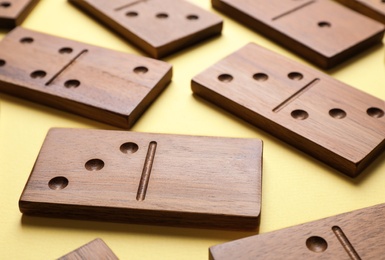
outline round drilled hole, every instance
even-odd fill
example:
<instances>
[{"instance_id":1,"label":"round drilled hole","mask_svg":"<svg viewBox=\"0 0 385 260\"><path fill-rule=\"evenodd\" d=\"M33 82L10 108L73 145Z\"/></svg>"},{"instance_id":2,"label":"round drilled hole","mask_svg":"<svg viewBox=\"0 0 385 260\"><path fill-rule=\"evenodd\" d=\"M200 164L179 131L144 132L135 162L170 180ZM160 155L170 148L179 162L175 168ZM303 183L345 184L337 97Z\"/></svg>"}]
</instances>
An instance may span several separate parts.
<instances>
[{"instance_id":1,"label":"round drilled hole","mask_svg":"<svg viewBox=\"0 0 385 260\"><path fill-rule=\"evenodd\" d=\"M326 241L326 240L321 237L316 236L312 236L306 240L306 245L308 249L316 253L321 253L325 251L327 249L328 245Z\"/></svg>"},{"instance_id":2,"label":"round drilled hole","mask_svg":"<svg viewBox=\"0 0 385 260\"><path fill-rule=\"evenodd\" d=\"M104 162L102 160L98 159L92 159L88 161L87 161L85 165L85 168L90 171L97 171L101 170L104 166Z\"/></svg>"},{"instance_id":3,"label":"round drilled hole","mask_svg":"<svg viewBox=\"0 0 385 260\"><path fill-rule=\"evenodd\" d=\"M147 68L143 66L140 66L133 69L134 73L139 74L144 74L148 72L148 68Z\"/></svg>"},{"instance_id":4,"label":"round drilled hole","mask_svg":"<svg viewBox=\"0 0 385 260\"><path fill-rule=\"evenodd\" d=\"M79 86L80 85L80 81L76 80L69 80L64 83L65 87L70 88L75 88Z\"/></svg>"},{"instance_id":5,"label":"round drilled hole","mask_svg":"<svg viewBox=\"0 0 385 260\"><path fill-rule=\"evenodd\" d=\"M61 48L59 51L59 53L64 54L69 54L73 52L73 49L68 47L63 47L65 48Z\"/></svg>"},{"instance_id":6,"label":"round drilled hole","mask_svg":"<svg viewBox=\"0 0 385 260\"><path fill-rule=\"evenodd\" d=\"M123 144L120 147L120 151L127 154L131 154L137 152L138 150L138 145L132 142L127 142Z\"/></svg>"},{"instance_id":7,"label":"round drilled hole","mask_svg":"<svg viewBox=\"0 0 385 260\"><path fill-rule=\"evenodd\" d=\"M164 13L159 13L155 16L160 19L164 19L168 18L168 14Z\"/></svg>"},{"instance_id":8,"label":"round drilled hole","mask_svg":"<svg viewBox=\"0 0 385 260\"><path fill-rule=\"evenodd\" d=\"M29 44L33 42L35 40L33 38L29 37L25 37L21 39L20 42L24 44Z\"/></svg>"},{"instance_id":9,"label":"round drilled hole","mask_svg":"<svg viewBox=\"0 0 385 260\"><path fill-rule=\"evenodd\" d=\"M294 110L293 112L292 110L291 116L296 119L300 120L304 120L308 118L308 116L309 116L307 112L303 110Z\"/></svg>"},{"instance_id":10,"label":"round drilled hole","mask_svg":"<svg viewBox=\"0 0 385 260\"><path fill-rule=\"evenodd\" d=\"M228 74L220 74L222 75L218 76L218 80L222 82L226 82L224 83L231 82L233 80L233 76L232 76Z\"/></svg>"},{"instance_id":11,"label":"round drilled hole","mask_svg":"<svg viewBox=\"0 0 385 260\"><path fill-rule=\"evenodd\" d=\"M5 65L6 64L5 60L0 59L0 67Z\"/></svg>"},{"instance_id":12,"label":"round drilled hole","mask_svg":"<svg viewBox=\"0 0 385 260\"><path fill-rule=\"evenodd\" d=\"M45 71L41 70L39 70L32 72L30 75L30 77L35 78L43 78L45 77L47 73Z\"/></svg>"},{"instance_id":13,"label":"round drilled hole","mask_svg":"<svg viewBox=\"0 0 385 260\"><path fill-rule=\"evenodd\" d=\"M345 118L346 116L346 112L344 110L336 108L337 109L332 109L329 111L329 115L334 118L339 119Z\"/></svg>"},{"instance_id":14,"label":"round drilled hole","mask_svg":"<svg viewBox=\"0 0 385 260\"><path fill-rule=\"evenodd\" d=\"M378 108L374 107L367 109L367 114L372 117L376 118L380 118L384 116L384 111Z\"/></svg>"},{"instance_id":15,"label":"round drilled hole","mask_svg":"<svg viewBox=\"0 0 385 260\"><path fill-rule=\"evenodd\" d=\"M299 80L303 79L303 75L300 73L296 72L292 72L288 74L288 77L292 80Z\"/></svg>"},{"instance_id":16,"label":"round drilled hole","mask_svg":"<svg viewBox=\"0 0 385 260\"><path fill-rule=\"evenodd\" d=\"M197 20L200 18L196 15L188 15L186 18L189 20Z\"/></svg>"},{"instance_id":17,"label":"round drilled hole","mask_svg":"<svg viewBox=\"0 0 385 260\"><path fill-rule=\"evenodd\" d=\"M268 75L264 73L257 73L253 75L253 79L257 81L261 81L262 82L268 80Z\"/></svg>"},{"instance_id":18,"label":"round drilled hole","mask_svg":"<svg viewBox=\"0 0 385 260\"><path fill-rule=\"evenodd\" d=\"M67 178L60 176L51 179L48 184L49 188L53 190L59 190L63 189L68 186L68 182L69 183Z\"/></svg>"},{"instance_id":19,"label":"round drilled hole","mask_svg":"<svg viewBox=\"0 0 385 260\"><path fill-rule=\"evenodd\" d=\"M11 3L9 2L0 2L0 7L7 8L11 6Z\"/></svg>"},{"instance_id":20,"label":"round drilled hole","mask_svg":"<svg viewBox=\"0 0 385 260\"><path fill-rule=\"evenodd\" d=\"M318 26L322 28L327 28L331 27L331 23L324 21L322 21L318 23Z\"/></svg>"},{"instance_id":21,"label":"round drilled hole","mask_svg":"<svg viewBox=\"0 0 385 260\"><path fill-rule=\"evenodd\" d=\"M126 16L129 17L134 17L138 16L138 13L134 11L130 11L126 13Z\"/></svg>"}]
</instances>

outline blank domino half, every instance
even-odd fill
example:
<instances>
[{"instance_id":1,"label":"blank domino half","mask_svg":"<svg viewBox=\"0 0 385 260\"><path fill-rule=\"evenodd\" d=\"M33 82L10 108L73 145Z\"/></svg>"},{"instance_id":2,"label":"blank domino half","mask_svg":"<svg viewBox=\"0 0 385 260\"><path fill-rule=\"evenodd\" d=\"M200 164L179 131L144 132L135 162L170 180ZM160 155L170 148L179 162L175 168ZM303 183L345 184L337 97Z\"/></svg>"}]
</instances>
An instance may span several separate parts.
<instances>
[{"instance_id":1,"label":"blank domino half","mask_svg":"<svg viewBox=\"0 0 385 260\"><path fill-rule=\"evenodd\" d=\"M293 61L254 44L250 43L192 79L192 89L194 93L210 101L311 155L350 176L355 177L373 160L385 149L385 102L340 82L321 72Z\"/></svg>"},{"instance_id":2,"label":"blank domino half","mask_svg":"<svg viewBox=\"0 0 385 260\"><path fill-rule=\"evenodd\" d=\"M105 243L102 239L96 239L79 248L59 258L58 260L112 260L117 260L119 259L111 250Z\"/></svg>"},{"instance_id":3,"label":"blank domino half","mask_svg":"<svg viewBox=\"0 0 385 260\"><path fill-rule=\"evenodd\" d=\"M327 69L337 65L345 60L375 44L381 43L384 33L384 26L376 21L366 17L330 0L299 0L293 1L271 0L212 0L213 7L272 39L287 48L295 52L318 66Z\"/></svg>"},{"instance_id":4,"label":"blank domino half","mask_svg":"<svg viewBox=\"0 0 385 260\"><path fill-rule=\"evenodd\" d=\"M179 226L189 226L251 230L258 229L261 204L261 185L262 141L255 139L246 139L150 134L121 131L64 129L54 129L49 131L19 202L20 209L24 214L68 218Z\"/></svg>"},{"instance_id":5,"label":"blank domino half","mask_svg":"<svg viewBox=\"0 0 385 260\"><path fill-rule=\"evenodd\" d=\"M33 9L40 0L0 0L0 29L3 28L9 29L21 24L27 16Z\"/></svg>"},{"instance_id":6,"label":"blank domino half","mask_svg":"<svg viewBox=\"0 0 385 260\"><path fill-rule=\"evenodd\" d=\"M332 260L337 259L355 260L368 259L383 259L385 254L385 242L384 238L385 228L385 204L375 206L355 211L300 225L268 233L258 235L210 247L210 260L257 259L279 260L284 259L290 260L305 259L328 259Z\"/></svg>"},{"instance_id":7,"label":"blank domino half","mask_svg":"<svg viewBox=\"0 0 385 260\"><path fill-rule=\"evenodd\" d=\"M385 1L377 0L336 0L339 2L355 10L356 11L368 16L380 22L385 23Z\"/></svg>"},{"instance_id":8,"label":"blank domino half","mask_svg":"<svg viewBox=\"0 0 385 260\"><path fill-rule=\"evenodd\" d=\"M151 103L161 92L171 80L173 67L165 62L106 49L33 31L18 27L9 33L0 43L0 91L12 95L74 113L109 124L124 128L130 128Z\"/></svg>"},{"instance_id":9,"label":"blank domino half","mask_svg":"<svg viewBox=\"0 0 385 260\"><path fill-rule=\"evenodd\" d=\"M220 17L183 0L121 0L107 1L103 0L70 0L68 1L95 17L110 27L154 58L161 58L174 52L214 35L217 35L221 33L223 21Z\"/></svg>"}]
</instances>

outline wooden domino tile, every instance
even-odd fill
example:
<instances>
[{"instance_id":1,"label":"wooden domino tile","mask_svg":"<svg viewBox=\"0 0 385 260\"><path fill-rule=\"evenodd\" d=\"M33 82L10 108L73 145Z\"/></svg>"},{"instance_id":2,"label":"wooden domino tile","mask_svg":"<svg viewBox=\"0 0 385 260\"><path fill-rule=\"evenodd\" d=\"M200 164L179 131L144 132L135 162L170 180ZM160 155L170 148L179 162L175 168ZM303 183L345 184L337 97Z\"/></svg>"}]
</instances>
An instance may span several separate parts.
<instances>
[{"instance_id":1,"label":"wooden domino tile","mask_svg":"<svg viewBox=\"0 0 385 260\"><path fill-rule=\"evenodd\" d=\"M192 89L194 93L270 133L348 175L352 177L356 176L385 149L385 102L338 81L319 71L286 58L254 44L250 43L193 78L192 83Z\"/></svg>"},{"instance_id":2,"label":"wooden domino tile","mask_svg":"<svg viewBox=\"0 0 385 260\"><path fill-rule=\"evenodd\" d=\"M336 0L339 2L354 10L372 18L380 22L385 23L385 1L377 0Z\"/></svg>"},{"instance_id":3,"label":"wooden domino tile","mask_svg":"<svg viewBox=\"0 0 385 260\"><path fill-rule=\"evenodd\" d=\"M202 9L184 0L117 0L113 1L95 0L67 0L98 19L110 27L154 58L161 58L209 37L220 34L222 29L223 23L222 19L218 16Z\"/></svg>"},{"instance_id":4,"label":"wooden domino tile","mask_svg":"<svg viewBox=\"0 0 385 260\"><path fill-rule=\"evenodd\" d=\"M384 33L384 26L376 21L355 12L339 4L329 0L301 0L293 1L271 0L212 0L213 7L251 28L261 33L313 63L322 68L327 69L337 65L373 45L381 43Z\"/></svg>"},{"instance_id":5,"label":"wooden domino tile","mask_svg":"<svg viewBox=\"0 0 385 260\"><path fill-rule=\"evenodd\" d=\"M28 15L33 9L40 0L0 0L0 29L6 29L13 28L22 23Z\"/></svg>"},{"instance_id":6,"label":"wooden domino tile","mask_svg":"<svg viewBox=\"0 0 385 260\"><path fill-rule=\"evenodd\" d=\"M139 117L169 83L172 76L172 66L161 61L106 49L53 36L44 34L19 27L9 33L0 43L0 91L12 95L74 113L122 128L130 128Z\"/></svg>"},{"instance_id":7,"label":"wooden domino tile","mask_svg":"<svg viewBox=\"0 0 385 260\"><path fill-rule=\"evenodd\" d=\"M255 139L225 138L151 134L121 131L68 129L51 129L47 136L19 202L20 211L25 214L42 216L146 224L253 230L258 229L261 204L261 183L262 141Z\"/></svg>"},{"instance_id":8,"label":"wooden domino tile","mask_svg":"<svg viewBox=\"0 0 385 260\"><path fill-rule=\"evenodd\" d=\"M373 259L383 259L385 254L385 242L384 238L385 228L385 204L383 204L359 210L300 225L268 233L253 236L211 247L209 251L211 260L256 259L261 259L278 260L285 259L289 260L306 259L343 259L350 260Z\"/></svg>"},{"instance_id":9,"label":"wooden domino tile","mask_svg":"<svg viewBox=\"0 0 385 260\"><path fill-rule=\"evenodd\" d=\"M87 260L85 259L94 260L117 260L119 259L111 250L105 243L102 239L96 239L79 248L59 258L58 260Z\"/></svg>"}]
</instances>

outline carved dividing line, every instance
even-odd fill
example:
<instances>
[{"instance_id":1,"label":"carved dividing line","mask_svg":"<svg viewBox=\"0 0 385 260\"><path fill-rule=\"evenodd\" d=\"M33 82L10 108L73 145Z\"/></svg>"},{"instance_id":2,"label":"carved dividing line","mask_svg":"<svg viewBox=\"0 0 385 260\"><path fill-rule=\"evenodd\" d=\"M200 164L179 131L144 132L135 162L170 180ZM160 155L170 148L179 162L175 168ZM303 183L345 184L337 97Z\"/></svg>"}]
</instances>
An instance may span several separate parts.
<instances>
[{"instance_id":1,"label":"carved dividing line","mask_svg":"<svg viewBox=\"0 0 385 260\"><path fill-rule=\"evenodd\" d=\"M273 112L277 113L301 95L315 85L321 80L317 78L306 85L291 96L276 107L273 110Z\"/></svg>"},{"instance_id":2,"label":"carved dividing line","mask_svg":"<svg viewBox=\"0 0 385 260\"><path fill-rule=\"evenodd\" d=\"M149 181L151 173L152 167L154 161L157 144L156 142L152 141L149 145L144 165L140 182L137 193L137 198L136 196L137 201L143 201L145 198Z\"/></svg>"},{"instance_id":3,"label":"carved dividing line","mask_svg":"<svg viewBox=\"0 0 385 260\"><path fill-rule=\"evenodd\" d=\"M118 11L119 11L123 9L128 8L128 7L136 5L140 3L150 1L148 0L139 0L135 1L131 3L118 7L113 10Z\"/></svg>"},{"instance_id":4,"label":"carved dividing line","mask_svg":"<svg viewBox=\"0 0 385 260\"><path fill-rule=\"evenodd\" d=\"M279 15L271 19L274 21L279 19L294 12L299 10L311 4L315 3L315 1L310 1L308 2L307 2L297 7L296 7L293 9Z\"/></svg>"},{"instance_id":5,"label":"carved dividing line","mask_svg":"<svg viewBox=\"0 0 385 260\"><path fill-rule=\"evenodd\" d=\"M352 260L361 260L360 256L358 254L346 236L343 232L341 228L337 226L333 226L332 229L334 233L345 250L348 254Z\"/></svg>"},{"instance_id":6,"label":"carved dividing line","mask_svg":"<svg viewBox=\"0 0 385 260\"><path fill-rule=\"evenodd\" d=\"M51 84L58 76L70 66L79 58L84 54L88 52L88 50L83 50L77 55L67 64L59 71L49 80L47 82L45 85L47 86Z\"/></svg>"}]
</instances>

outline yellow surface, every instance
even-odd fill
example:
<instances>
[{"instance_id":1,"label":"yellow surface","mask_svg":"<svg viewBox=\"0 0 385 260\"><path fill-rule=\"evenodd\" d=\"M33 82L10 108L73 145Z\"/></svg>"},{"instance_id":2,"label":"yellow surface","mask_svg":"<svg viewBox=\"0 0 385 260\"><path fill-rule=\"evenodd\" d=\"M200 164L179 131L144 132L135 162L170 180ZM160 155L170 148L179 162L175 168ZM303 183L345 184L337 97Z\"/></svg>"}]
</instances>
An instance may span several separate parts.
<instances>
[{"instance_id":1,"label":"yellow surface","mask_svg":"<svg viewBox=\"0 0 385 260\"><path fill-rule=\"evenodd\" d=\"M164 59L174 65L174 76L171 84L133 127L133 131L253 138L261 138L265 141L264 160L262 220L260 229L262 233L385 202L385 153L381 156L358 178L353 180L252 126L192 95L190 88L191 78L217 61L251 41L304 63L301 59L256 33L223 16L225 24L222 36L207 41ZM52 127L64 127L116 129L110 126L6 95L0 93L0 172L1 207L0 220L0 259L55 259L98 237L102 238L120 259L207 259L209 246L254 234L250 232L241 232L149 226L42 218L22 216L18 208L18 200L48 129ZM42 0L23 24L24 27L121 51L140 54L129 43L63 0ZM385 100L384 46L378 46L328 72L331 76ZM191 0L205 9L213 11L208 0ZM0 39L5 35L5 31L0 31Z\"/></svg>"}]
</instances>

